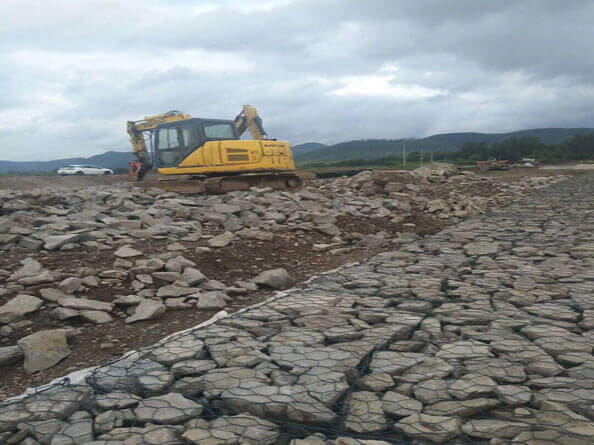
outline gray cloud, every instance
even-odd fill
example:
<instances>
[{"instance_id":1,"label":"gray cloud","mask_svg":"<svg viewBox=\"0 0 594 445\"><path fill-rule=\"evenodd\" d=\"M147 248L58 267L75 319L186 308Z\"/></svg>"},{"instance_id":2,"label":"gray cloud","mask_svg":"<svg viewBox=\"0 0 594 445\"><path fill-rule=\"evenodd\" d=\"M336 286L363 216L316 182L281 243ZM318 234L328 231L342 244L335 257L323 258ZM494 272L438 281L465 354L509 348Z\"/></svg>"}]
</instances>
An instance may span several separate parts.
<instances>
[{"instance_id":1,"label":"gray cloud","mask_svg":"<svg viewBox=\"0 0 594 445\"><path fill-rule=\"evenodd\" d=\"M0 8L0 82L6 89L0 97L0 159L29 160L93 154L110 149L126 149L129 145L124 121L177 108L196 116L232 118L245 102L259 107L269 134L296 143L314 140L330 143L356 138L389 137L419 137L440 131L502 131L543 126L594 126L594 60L591 56L594 48L594 3L588 0L566 2L543 0L481 2L473 0L367 0L229 0L225 1L63 0L44 2L29 0L2 0Z\"/></svg>"}]
</instances>

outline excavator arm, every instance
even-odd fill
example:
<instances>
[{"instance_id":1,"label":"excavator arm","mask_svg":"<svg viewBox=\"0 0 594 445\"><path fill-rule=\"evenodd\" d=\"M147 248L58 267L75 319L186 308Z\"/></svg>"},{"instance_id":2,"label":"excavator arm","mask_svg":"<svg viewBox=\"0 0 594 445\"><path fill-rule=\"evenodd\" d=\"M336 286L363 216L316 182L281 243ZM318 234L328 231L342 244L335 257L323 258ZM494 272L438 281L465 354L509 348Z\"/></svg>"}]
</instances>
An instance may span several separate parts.
<instances>
[{"instance_id":1,"label":"excavator arm","mask_svg":"<svg viewBox=\"0 0 594 445\"><path fill-rule=\"evenodd\" d=\"M236 117L234 121L239 135L240 137L247 129L250 133L253 139L260 140L268 139L267 135L263 127L262 120L259 116L256 108L249 105L244 105L242 110Z\"/></svg>"},{"instance_id":2,"label":"excavator arm","mask_svg":"<svg viewBox=\"0 0 594 445\"><path fill-rule=\"evenodd\" d=\"M152 168L152 164L146 144L144 132L152 132L160 125L165 123L182 120L191 119L191 115L174 110L154 116L146 116L143 120L127 122L127 131L130 137L134 152L141 165L137 173L138 180L142 180L146 173Z\"/></svg>"}]
</instances>

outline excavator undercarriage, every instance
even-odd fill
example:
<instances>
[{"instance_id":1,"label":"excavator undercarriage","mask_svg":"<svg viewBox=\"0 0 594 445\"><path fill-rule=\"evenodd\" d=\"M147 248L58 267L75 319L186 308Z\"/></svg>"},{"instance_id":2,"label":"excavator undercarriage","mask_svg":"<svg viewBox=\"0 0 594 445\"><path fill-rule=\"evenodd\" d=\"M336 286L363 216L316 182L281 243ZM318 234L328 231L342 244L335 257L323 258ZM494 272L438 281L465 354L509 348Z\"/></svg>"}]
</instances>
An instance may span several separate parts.
<instances>
[{"instance_id":1,"label":"excavator undercarriage","mask_svg":"<svg viewBox=\"0 0 594 445\"><path fill-rule=\"evenodd\" d=\"M158 177L158 187L168 191L180 193L200 193L217 194L241 190L247 190L253 187L269 187L276 190L299 188L302 184L302 175L297 172L289 172L246 173L235 175L216 176L214 177L185 175L174 178L162 175Z\"/></svg>"}]
</instances>

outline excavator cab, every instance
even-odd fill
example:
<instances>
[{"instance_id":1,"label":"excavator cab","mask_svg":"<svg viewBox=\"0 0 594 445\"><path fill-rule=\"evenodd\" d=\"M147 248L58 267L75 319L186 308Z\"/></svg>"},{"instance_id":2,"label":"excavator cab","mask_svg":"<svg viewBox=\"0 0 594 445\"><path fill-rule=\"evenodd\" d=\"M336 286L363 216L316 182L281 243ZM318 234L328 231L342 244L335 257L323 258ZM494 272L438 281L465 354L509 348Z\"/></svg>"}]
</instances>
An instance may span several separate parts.
<instances>
[{"instance_id":1,"label":"excavator cab","mask_svg":"<svg viewBox=\"0 0 594 445\"><path fill-rule=\"evenodd\" d=\"M191 118L187 120L172 122L160 125L156 128L155 132L153 160L153 165L158 168L171 167L176 167L189 155L193 153L199 148L209 141L228 140L236 140L240 138L236 127L233 121L225 120Z\"/></svg>"}]
</instances>

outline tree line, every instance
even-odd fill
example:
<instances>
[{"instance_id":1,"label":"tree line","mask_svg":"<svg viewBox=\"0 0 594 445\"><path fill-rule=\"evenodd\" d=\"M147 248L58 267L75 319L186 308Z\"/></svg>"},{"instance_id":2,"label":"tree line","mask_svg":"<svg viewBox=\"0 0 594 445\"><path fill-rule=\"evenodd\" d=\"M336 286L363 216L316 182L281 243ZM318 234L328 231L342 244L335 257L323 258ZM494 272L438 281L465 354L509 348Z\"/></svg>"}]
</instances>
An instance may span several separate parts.
<instances>
[{"instance_id":1,"label":"tree line","mask_svg":"<svg viewBox=\"0 0 594 445\"><path fill-rule=\"evenodd\" d=\"M454 151L449 150L426 152L419 151L409 152L406 157L407 165L430 161L451 162L459 164L467 164L490 159L507 160L511 163L516 163L525 158L533 158L542 163L547 163L594 160L594 132L577 135L558 144L544 144L540 138L532 136L514 136L499 142L490 143L486 142L466 142L460 150ZM402 153L389 156L372 158L351 159L334 162L324 162L308 163L307 167L338 166L379 166L384 165L393 166L402 165ZM365 153L364 141L360 141L362 145L359 149L360 152Z\"/></svg>"}]
</instances>

